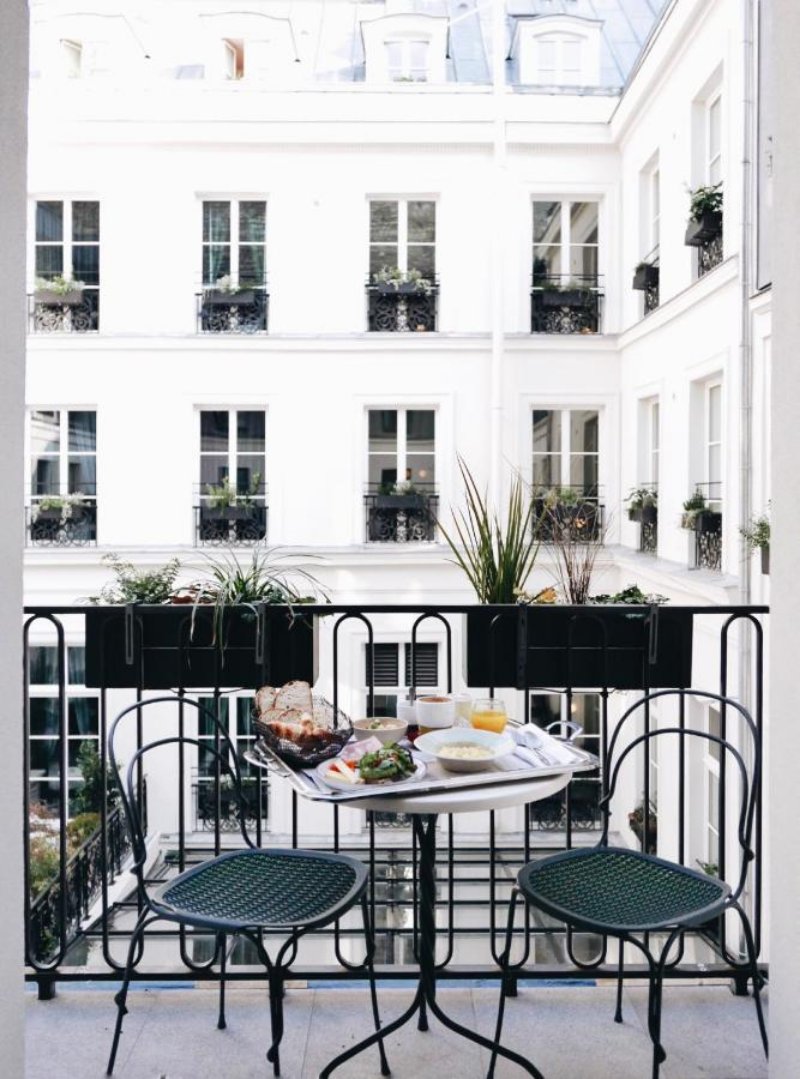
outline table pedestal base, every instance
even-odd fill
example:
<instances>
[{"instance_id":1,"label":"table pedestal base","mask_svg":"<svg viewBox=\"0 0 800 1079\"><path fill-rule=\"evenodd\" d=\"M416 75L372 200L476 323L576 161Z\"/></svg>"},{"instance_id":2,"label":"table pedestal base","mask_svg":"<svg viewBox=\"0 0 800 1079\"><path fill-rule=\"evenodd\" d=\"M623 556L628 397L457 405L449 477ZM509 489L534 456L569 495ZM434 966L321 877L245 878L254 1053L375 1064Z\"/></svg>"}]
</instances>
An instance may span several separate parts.
<instances>
[{"instance_id":1,"label":"table pedestal base","mask_svg":"<svg viewBox=\"0 0 800 1079\"><path fill-rule=\"evenodd\" d=\"M437 814L414 814L413 829L419 852L419 956L420 978L414 998L408 1009L399 1017L339 1055L322 1070L319 1079L326 1079L339 1066L397 1030L419 1013L418 1030L428 1031L428 1010L445 1026L459 1035L515 1063L535 1079L545 1079L532 1063L520 1055L454 1021L441 1008L436 999L435 922L436 907L435 868Z\"/></svg>"}]
</instances>

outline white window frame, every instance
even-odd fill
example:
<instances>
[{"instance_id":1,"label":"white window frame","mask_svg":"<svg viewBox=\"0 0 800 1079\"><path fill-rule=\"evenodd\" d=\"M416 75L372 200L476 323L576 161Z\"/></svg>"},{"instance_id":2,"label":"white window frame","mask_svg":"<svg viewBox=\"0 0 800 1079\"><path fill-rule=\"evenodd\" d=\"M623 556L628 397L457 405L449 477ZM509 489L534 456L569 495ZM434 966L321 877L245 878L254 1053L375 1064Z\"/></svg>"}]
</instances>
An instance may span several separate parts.
<instances>
[{"instance_id":1,"label":"white window frame","mask_svg":"<svg viewBox=\"0 0 800 1079\"><path fill-rule=\"evenodd\" d=\"M438 479L440 466L439 455L439 410L435 406L425 405L394 405L387 407L371 404L366 406L365 421L366 425L367 467L367 485L369 481L370 471L369 467L370 459L373 455L369 447L369 412L394 411L397 416L397 439L396 462L397 483L404 482L407 466L408 449L406 416L409 411L432 412L434 416L434 447L433 451L434 483L431 487L431 494L439 487ZM389 456L387 451L375 451L375 456Z\"/></svg>"},{"instance_id":2,"label":"white window frame","mask_svg":"<svg viewBox=\"0 0 800 1079\"><path fill-rule=\"evenodd\" d=\"M72 39L63 38L59 41L61 58L63 66L63 75L67 78L81 78L83 74L83 46L82 42Z\"/></svg>"},{"instance_id":3,"label":"white window frame","mask_svg":"<svg viewBox=\"0 0 800 1079\"><path fill-rule=\"evenodd\" d=\"M648 472L647 481L653 488L658 488L659 478L660 452L660 401L657 397L648 402L647 409L647 421L648 427L647 436L647 456Z\"/></svg>"},{"instance_id":4,"label":"white window frame","mask_svg":"<svg viewBox=\"0 0 800 1079\"><path fill-rule=\"evenodd\" d=\"M724 177L724 166L722 141L723 127L723 118L722 114L723 106L721 89L719 89L706 100L704 112L704 177L706 185L712 185L722 182ZM717 127L716 138L718 145L717 151L713 152L715 122Z\"/></svg>"},{"instance_id":5,"label":"white window frame","mask_svg":"<svg viewBox=\"0 0 800 1079\"><path fill-rule=\"evenodd\" d=\"M38 276L36 268L36 252L39 247L62 246L62 276L72 277L73 271L72 246L85 247L95 247L100 251L101 239L89 241L84 240L74 241L73 236L73 203L96 203L98 207L98 236L102 238L102 211L100 199L91 197L69 198L58 196L35 195L31 202L31 224L30 235L33 240L33 256L31 267L34 278ZM36 221L38 203L61 203L62 209L62 237L61 241L38 240L36 236ZM86 288L96 292L101 285L97 284L86 284ZM98 269L100 272L100 261L98 255Z\"/></svg>"},{"instance_id":6,"label":"white window frame","mask_svg":"<svg viewBox=\"0 0 800 1079\"><path fill-rule=\"evenodd\" d=\"M574 204L594 204L597 208L597 240L594 244L577 242L575 246L585 248L594 248L596 252L596 260L598 269L597 278L593 285L588 283L586 287L595 287L599 286L600 272L601 199L595 196L566 199L535 194L531 200L531 233L532 266L536 257L537 248L557 246L554 244L533 240L534 230L534 203L545 203L552 202L560 204L560 268L559 275L564 284L573 277L570 269L572 241L572 232L571 209Z\"/></svg>"},{"instance_id":7,"label":"white window frame","mask_svg":"<svg viewBox=\"0 0 800 1079\"><path fill-rule=\"evenodd\" d=\"M722 379L713 379L704 384L703 404L704 416L704 436L703 463L706 500L713 510L720 510L724 486L724 431L723 426L725 413L724 402L724 391ZM715 399L718 403L719 413L718 421L719 439L712 439L712 409ZM712 460L714 448L719 450L719 476L713 476Z\"/></svg>"},{"instance_id":8,"label":"white window frame","mask_svg":"<svg viewBox=\"0 0 800 1079\"><path fill-rule=\"evenodd\" d=\"M246 74L246 65L245 44L241 39L233 38L223 38L222 42L224 78L229 81L238 81L244 78Z\"/></svg>"},{"instance_id":9,"label":"white window frame","mask_svg":"<svg viewBox=\"0 0 800 1079\"><path fill-rule=\"evenodd\" d=\"M723 747L703 739L705 746L703 757L703 861L719 865L721 850L720 821L715 825L711 816L710 807L714 796L716 809L718 813L718 799L720 778L720 761L713 756L712 745L719 748L720 758L725 751ZM705 710L706 731L712 734L711 714L715 711L719 719L718 727L721 731L721 715L718 709L708 706ZM712 836L716 847L716 853L712 849Z\"/></svg>"},{"instance_id":10,"label":"white window frame","mask_svg":"<svg viewBox=\"0 0 800 1079\"><path fill-rule=\"evenodd\" d=\"M396 203L398 208L397 268L404 273L408 271L408 211L409 203L414 202L432 203L434 210L434 238L433 242L425 241L413 241L413 247L428 247L433 249L434 274L436 271L437 237L437 199L421 196L385 197L373 196L368 199L367 213L368 217L368 260L371 265L371 250L373 246L382 246L382 243L373 242L370 227L370 207L373 202Z\"/></svg>"},{"instance_id":11,"label":"white window frame","mask_svg":"<svg viewBox=\"0 0 800 1079\"><path fill-rule=\"evenodd\" d=\"M247 246L262 246L264 250L264 281L259 284L247 285L248 288L266 288L267 228L269 207L267 197L262 194L253 196L203 195L199 198L201 247L199 276L204 288L213 288L216 282L205 281L203 272L204 254L206 247L226 245L224 241L206 241L203 237L204 204L212 202L228 203L230 207L230 238L227 242L230 258L230 279L235 284L239 284L239 247L241 243L240 222L240 207L242 203L253 202L260 202L264 204L265 212L263 242L248 241Z\"/></svg>"},{"instance_id":12,"label":"white window frame","mask_svg":"<svg viewBox=\"0 0 800 1079\"><path fill-rule=\"evenodd\" d=\"M237 461L239 456L257 456L256 451L238 451L238 428L237 417L239 412L263 412L265 424L264 445L264 468L261 475L260 493L252 496L255 500L265 500L266 482L268 423L268 410L264 407L255 407L248 405L241 405L230 408L222 405L203 404L197 407L197 468L199 496L202 504L209 497L204 489L206 485L202 479L202 462L204 457L221 457L223 451L202 451L202 412L228 412L228 449L226 454L228 462L228 478L236 487L237 471Z\"/></svg>"},{"instance_id":13,"label":"white window frame","mask_svg":"<svg viewBox=\"0 0 800 1079\"><path fill-rule=\"evenodd\" d=\"M26 419L27 464L26 479L26 505L33 506L43 498L49 497L46 493L34 494L32 490L32 467L34 455L32 432L33 414L39 412L50 412L57 413L59 418L59 450L36 455L59 460L59 491L52 494L61 497L69 495L69 457L93 457L95 461L95 476L97 477L99 433L98 424L98 409L93 406L82 407L75 405L63 408L57 406L37 405L28 407ZM95 416L95 430L96 438L94 451L70 451L69 446L69 416L70 412L93 412ZM80 492L87 502L95 503L97 498L96 485L94 493Z\"/></svg>"},{"instance_id":14,"label":"white window frame","mask_svg":"<svg viewBox=\"0 0 800 1079\"><path fill-rule=\"evenodd\" d=\"M408 82L425 83L430 81L431 65L431 37L409 36L404 35L385 38L383 44L386 54L386 65L389 81L394 82ZM424 51L424 65L420 67L413 63L413 51L415 47L422 47ZM392 62L392 49L400 49L399 64L395 66Z\"/></svg>"},{"instance_id":15,"label":"white window frame","mask_svg":"<svg viewBox=\"0 0 800 1079\"><path fill-rule=\"evenodd\" d=\"M409 685L405 683L405 664L406 650L411 648L411 636L399 638L395 636L387 640L374 640L372 644L392 644L397 650L399 683L393 686L376 684L374 688L376 696L397 696L398 702L406 700L410 689ZM443 663L443 654L444 642L438 638L422 638L417 636L417 645L435 645L436 649L437 683L432 685L417 686L417 695L446 692L446 684L443 680L446 676L446 662ZM369 696L369 688L365 679L361 699L363 716L368 716ZM361 654L361 673L366 674L366 658L368 642L363 642Z\"/></svg>"},{"instance_id":16,"label":"white window frame","mask_svg":"<svg viewBox=\"0 0 800 1079\"><path fill-rule=\"evenodd\" d=\"M598 85L600 76L601 21L566 14L540 15L532 17L517 17L511 53L519 58L519 81L523 84L571 88ZM564 44L579 44L579 68L564 68ZM555 45L555 59L553 67L542 68L540 61L540 43Z\"/></svg>"},{"instance_id":17,"label":"white window frame","mask_svg":"<svg viewBox=\"0 0 800 1079\"><path fill-rule=\"evenodd\" d=\"M598 425L598 448L596 452L576 451L576 456L597 458L597 483L598 491L596 496L599 500L603 485L601 474L603 407L595 405L583 407L577 405L569 407L557 407L536 404L531 406L529 417L531 436L531 477L533 482L533 464L535 455L558 457L561 478L555 486L565 488L575 486L570 482L571 472L570 466L572 458L570 413L574 412L596 412ZM533 438L533 414L540 411L561 413L561 448L557 451L537 451Z\"/></svg>"}]
</instances>

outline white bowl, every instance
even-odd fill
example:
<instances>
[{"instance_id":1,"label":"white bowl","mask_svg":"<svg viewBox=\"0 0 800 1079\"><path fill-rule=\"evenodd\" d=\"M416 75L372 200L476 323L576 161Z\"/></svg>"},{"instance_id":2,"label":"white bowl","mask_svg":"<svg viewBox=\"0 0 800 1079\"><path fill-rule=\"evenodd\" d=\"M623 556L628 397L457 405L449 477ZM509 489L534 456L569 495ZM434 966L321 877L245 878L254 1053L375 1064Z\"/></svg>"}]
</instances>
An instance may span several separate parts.
<instances>
[{"instance_id":1,"label":"white bowl","mask_svg":"<svg viewBox=\"0 0 800 1079\"><path fill-rule=\"evenodd\" d=\"M407 720L390 717L382 717L380 718L367 718L354 720L352 724L355 737L358 741L372 737L376 737L382 745L386 745L398 742L406 733L408 725ZM392 725L374 728L369 725L377 723Z\"/></svg>"},{"instance_id":2,"label":"white bowl","mask_svg":"<svg viewBox=\"0 0 800 1079\"><path fill-rule=\"evenodd\" d=\"M418 737L415 742L415 749L431 755L447 770L457 772L475 772L483 770L492 765L498 758L514 752L515 744L510 735L469 728L453 728L445 730L432 731ZM459 758L447 756L446 747L454 744L466 744L479 745L492 752L490 756L482 758Z\"/></svg>"},{"instance_id":3,"label":"white bowl","mask_svg":"<svg viewBox=\"0 0 800 1079\"><path fill-rule=\"evenodd\" d=\"M451 697L441 695L417 696L415 703L416 720L419 726L429 729L452 728L456 714L455 700Z\"/></svg>"}]
</instances>

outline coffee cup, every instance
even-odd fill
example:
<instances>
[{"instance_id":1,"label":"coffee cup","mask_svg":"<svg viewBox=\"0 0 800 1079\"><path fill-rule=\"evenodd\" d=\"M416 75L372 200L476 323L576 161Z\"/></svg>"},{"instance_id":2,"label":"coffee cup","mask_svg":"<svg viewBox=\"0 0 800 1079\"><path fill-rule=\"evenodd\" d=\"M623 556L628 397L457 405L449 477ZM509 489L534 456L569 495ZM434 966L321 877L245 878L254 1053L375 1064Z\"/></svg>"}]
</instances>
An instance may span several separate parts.
<instances>
[{"instance_id":1,"label":"coffee cup","mask_svg":"<svg viewBox=\"0 0 800 1079\"><path fill-rule=\"evenodd\" d=\"M421 729L431 730L451 727L455 721L456 707L453 697L442 695L418 696L415 701L417 722Z\"/></svg>"}]
</instances>

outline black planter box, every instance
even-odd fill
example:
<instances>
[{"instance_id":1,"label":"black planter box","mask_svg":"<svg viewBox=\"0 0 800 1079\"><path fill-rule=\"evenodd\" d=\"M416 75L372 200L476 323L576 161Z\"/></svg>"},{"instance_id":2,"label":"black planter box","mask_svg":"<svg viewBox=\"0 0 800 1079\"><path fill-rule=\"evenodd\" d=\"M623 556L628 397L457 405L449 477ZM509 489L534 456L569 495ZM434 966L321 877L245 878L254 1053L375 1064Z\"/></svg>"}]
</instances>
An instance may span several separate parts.
<instances>
[{"instance_id":1,"label":"black planter box","mask_svg":"<svg viewBox=\"0 0 800 1079\"><path fill-rule=\"evenodd\" d=\"M768 545L760 548L761 570L762 575L770 575L770 547Z\"/></svg>"},{"instance_id":2,"label":"black planter box","mask_svg":"<svg viewBox=\"0 0 800 1079\"><path fill-rule=\"evenodd\" d=\"M228 292L213 289L205 291L203 299L205 303L214 306L236 306L253 304L255 301L255 293L253 289L243 289L236 292Z\"/></svg>"},{"instance_id":3,"label":"black planter box","mask_svg":"<svg viewBox=\"0 0 800 1079\"><path fill-rule=\"evenodd\" d=\"M599 606L571 607L552 605L517 607L509 605L477 608L467 613L465 656L465 681L469 687L528 688L593 688L605 686L618 689L675 688L691 686L693 620L690 611L660 607L657 614L656 659L652 665L648 662L650 642L649 607L623 606Z\"/></svg>"},{"instance_id":4,"label":"black planter box","mask_svg":"<svg viewBox=\"0 0 800 1079\"><path fill-rule=\"evenodd\" d=\"M722 516L721 512L706 510L696 512L694 519L694 528L697 533L716 533L721 531L722 525Z\"/></svg>"},{"instance_id":5,"label":"black planter box","mask_svg":"<svg viewBox=\"0 0 800 1079\"><path fill-rule=\"evenodd\" d=\"M646 524L653 525L657 523L658 511L657 506L653 505L642 505L641 510L640 519L642 524Z\"/></svg>"},{"instance_id":6,"label":"black planter box","mask_svg":"<svg viewBox=\"0 0 800 1079\"><path fill-rule=\"evenodd\" d=\"M395 284L382 282L369 285L369 287L374 290L380 295L431 295L435 290L435 285L427 289L417 284L407 282Z\"/></svg>"},{"instance_id":7,"label":"black planter box","mask_svg":"<svg viewBox=\"0 0 800 1079\"><path fill-rule=\"evenodd\" d=\"M703 214L699 220L691 219L688 223L684 241L685 245L699 247L706 244L721 234L723 225L723 218L721 210Z\"/></svg>"},{"instance_id":8,"label":"black planter box","mask_svg":"<svg viewBox=\"0 0 800 1079\"><path fill-rule=\"evenodd\" d=\"M262 657L257 656L257 618L249 607L228 608L224 613L220 644L214 641L214 608L209 605L178 604L96 608L86 610L86 685L95 688L140 688L147 689L238 687L255 689L264 684L281 685L294 679L315 683L318 672L318 618L294 608L298 616L293 622L288 607L264 607L265 643ZM131 609L133 630L130 653L126 650L126 619Z\"/></svg>"},{"instance_id":9,"label":"black planter box","mask_svg":"<svg viewBox=\"0 0 800 1079\"><path fill-rule=\"evenodd\" d=\"M67 292L58 292L47 289L39 289L34 292L34 302L49 306L79 306L83 301L83 291L75 289Z\"/></svg>"},{"instance_id":10,"label":"black planter box","mask_svg":"<svg viewBox=\"0 0 800 1079\"><path fill-rule=\"evenodd\" d=\"M420 494L409 494L401 495L397 494L385 495L379 494L375 496L375 509L382 509L407 510L419 510L427 508L428 500L427 496Z\"/></svg>"},{"instance_id":11,"label":"black planter box","mask_svg":"<svg viewBox=\"0 0 800 1079\"><path fill-rule=\"evenodd\" d=\"M659 267L654 265L644 264L637 267L634 273L632 284L632 289L643 291L657 286L659 282Z\"/></svg>"},{"instance_id":12,"label":"black planter box","mask_svg":"<svg viewBox=\"0 0 800 1079\"><path fill-rule=\"evenodd\" d=\"M567 289L563 290L553 289L542 289L540 295L544 306L563 307L582 307L586 305L590 294L586 290L576 289Z\"/></svg>"}]
</instances>

